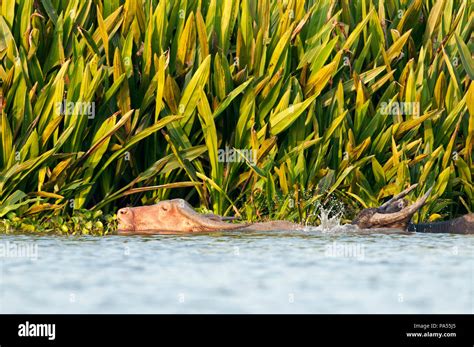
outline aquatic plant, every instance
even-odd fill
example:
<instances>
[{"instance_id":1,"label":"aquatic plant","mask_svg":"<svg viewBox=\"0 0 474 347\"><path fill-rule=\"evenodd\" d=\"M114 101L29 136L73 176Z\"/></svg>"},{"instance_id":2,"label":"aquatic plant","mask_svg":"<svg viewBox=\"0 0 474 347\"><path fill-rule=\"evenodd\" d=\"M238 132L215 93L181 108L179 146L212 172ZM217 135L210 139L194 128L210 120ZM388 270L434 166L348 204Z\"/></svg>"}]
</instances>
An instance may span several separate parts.
<instances>
[{"instance_id":1,"label":"aquatic plant","mask_svg":"<svg viewBox=\"0 0 474 347\"><path fill-rule=\"evenodd\" d=\"M0 219L14 211L16 218L31 218L39 221L86 209L113 213L118 206L142 204L178 196L220 214L239 214L249 219L260 217L306 220L316 202L341 201L346 207L346 219L362 207L376 206L388 196L399 192L411 183L421 183L410 199L414 199L434 184L434 193L417 218L433 220L474 210L473 163L474 111L473 2L465 0L364 0L358 1L304 0L96 0L0 0ZM219 149L232 148L243 160L219 160ZM242 153L254 150L255 161Z\"/></svg>"}]
</instances>

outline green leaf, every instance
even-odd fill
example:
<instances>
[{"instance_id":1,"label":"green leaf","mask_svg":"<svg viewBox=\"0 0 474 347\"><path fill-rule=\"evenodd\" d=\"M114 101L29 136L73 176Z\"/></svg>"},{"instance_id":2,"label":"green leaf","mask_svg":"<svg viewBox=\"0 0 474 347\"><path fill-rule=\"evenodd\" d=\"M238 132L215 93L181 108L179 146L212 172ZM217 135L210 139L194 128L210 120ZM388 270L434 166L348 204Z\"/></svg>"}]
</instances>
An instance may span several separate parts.
<instances>
[{"instance_id":1,"label":"green leaf","mask_svg":"<svg viewBox=\"0 0 474 347\"><path fill-rule=\"evenodd\" d=\"M50 18L54 25L55 26L57 25L58 17L58 16L54 7L51 1L52 0L41 0L41 2L49 18Z\"/></svg>"},{"instance_id":2,"label":"green leaf","mask_svg":"<svg viewBox=\"0 0 474 347\"><path fill-rule=\"evenodd\" d=\"M469 76L471 80L474 80L474 59L472 58L470 50L457 34L455 34L455 38L459 53L461 58L462 64L466 72Z\"/></svg>"},{"instance_id":3,"label":"green leaf","mask_svg":"<svg viewBox=\"0 0 474 347\"><path fill-rule=\"evenodd\" d=\"M272 135L277 135L291 126L296 120L309 106L316 98L317 95L314 95L304 101L290 106L286 109L270 117L270 131Z\"/></svg>"}]
</instances>

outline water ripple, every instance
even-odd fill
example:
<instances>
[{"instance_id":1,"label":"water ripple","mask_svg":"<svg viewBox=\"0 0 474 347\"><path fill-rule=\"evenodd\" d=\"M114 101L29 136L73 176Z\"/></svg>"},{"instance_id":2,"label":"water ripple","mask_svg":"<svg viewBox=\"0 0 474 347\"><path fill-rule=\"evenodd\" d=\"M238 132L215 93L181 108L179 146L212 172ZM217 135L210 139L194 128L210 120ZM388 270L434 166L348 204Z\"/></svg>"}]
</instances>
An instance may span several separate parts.
<instances>
[{"instance_id":1,"label":"water ripple","mask_svg":"<svg viewBox=\"0 0 474 347\"><path fill-rule=\"evenodd\" d=\"M131 313L135 312L166 313L273 313L283 312L320 313L474 313L474 289L473 271L474 248L472 236L452 235L356 232L348 227L327 232L312 228L301 232L251 233L247 234L221 233L206 235L179 236L167 235L139 237L135 236L77 237L14 235L0 235L0 245L28 245L37 247L37 258L6 256L0 257L0 313Z\"/></svg>"}]
</instances>

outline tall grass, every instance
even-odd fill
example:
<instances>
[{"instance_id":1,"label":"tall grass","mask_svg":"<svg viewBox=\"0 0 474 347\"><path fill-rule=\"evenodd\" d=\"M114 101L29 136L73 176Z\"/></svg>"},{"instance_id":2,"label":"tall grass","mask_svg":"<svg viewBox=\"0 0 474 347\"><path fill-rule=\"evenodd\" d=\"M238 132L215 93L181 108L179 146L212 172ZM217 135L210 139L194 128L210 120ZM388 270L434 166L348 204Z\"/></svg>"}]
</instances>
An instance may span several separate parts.
<instances>
[{"instance_id":1,"label":"tall grass","mask_svg":"<svg viewBox=\"0 0 474 347\"><path fill-rule=\"evenodd\" d=\"M434 193L417 218L432 220L473 211L474 65L474 3L466 0L388 0L384 1L276 0L88 0L1 0L0 14L0 217L8 215L35 218L62 214L83 208L113 212L118 206L143 204L178 196L220 214L240 214L249 219L263 217L308 220L315 203L336 200L344 204L347 218L361 208L379 205L383 198L401 191L410 183L421 183L410 199L414 199L434 185ZM241 151L249 148L257 153L257 161L220 162L217 150L227 147ZM62 102L93 103L96 111L93 118L78 107L68 114L58 112L57 105ZM419 113L396 111L404 102L419 105Z\"/></svg>"}]
</instances>

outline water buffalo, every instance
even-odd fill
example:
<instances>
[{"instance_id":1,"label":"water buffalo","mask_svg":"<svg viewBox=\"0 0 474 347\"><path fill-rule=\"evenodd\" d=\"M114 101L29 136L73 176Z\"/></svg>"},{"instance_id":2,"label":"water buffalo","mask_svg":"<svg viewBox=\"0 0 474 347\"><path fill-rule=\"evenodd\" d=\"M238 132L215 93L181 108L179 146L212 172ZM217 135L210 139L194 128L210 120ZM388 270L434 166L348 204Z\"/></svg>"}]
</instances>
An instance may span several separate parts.
<instances>
[{"instance_id":1,"label":"water buffalo","mask_svg":"<svg viewBox=\"0 0 474 347\"><path fill-rule=\"evenodd\" d=\"M283 230L302 230L305 226L285 221L276 221L253 223L237 223L227 222L233 217L223 217L212 214L201 214L197 212L183 199L163 200L155 205L122 208L117 212L118 224L118 234L138 233L145 234L187 233L221 231L260 231ZM474 233L474 214L470 214L448 221L435 223L411 224L411 217L423 206L431 192L431 189L412 205L408 204L404 197L417 186L413 185L377 208L368 208L361 211L351 223L362 229L392 228L410 231L465 234Z\"/></svg>"}]
</instances>

